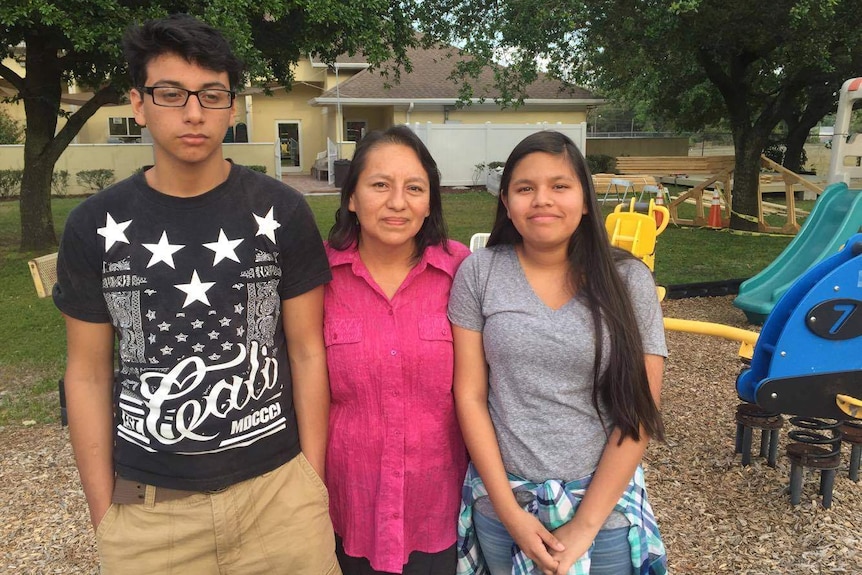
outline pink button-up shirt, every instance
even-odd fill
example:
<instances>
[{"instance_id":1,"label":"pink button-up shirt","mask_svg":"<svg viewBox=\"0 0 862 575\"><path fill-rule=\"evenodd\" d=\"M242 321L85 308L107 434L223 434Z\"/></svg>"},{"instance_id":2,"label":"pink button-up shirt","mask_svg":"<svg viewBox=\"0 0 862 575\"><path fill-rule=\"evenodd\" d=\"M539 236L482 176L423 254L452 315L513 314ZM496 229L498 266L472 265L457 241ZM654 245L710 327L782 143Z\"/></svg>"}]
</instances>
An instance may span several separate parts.
<instances>
[{"instance_id":1,"label":"pink button-up shirt","mask_svg":"<svg viewBox=\"0 0 862 575\"><path fill-rule=\"evenodd\" d=\"M332 521L348 555L368 558L375 570L400 573L412 550L435 554L455 544L461 487L468 459L456 418L452 391L453 373L453 351L451 327L447 317L447 304L454 273L469 251L463 244L449 241L449 254L441 246L429 246L390 301L372 278L355 248L341 251L326 247L334 279L325 287L325 341L332 394L326 467Z\"/></svg>"}]
</instances>

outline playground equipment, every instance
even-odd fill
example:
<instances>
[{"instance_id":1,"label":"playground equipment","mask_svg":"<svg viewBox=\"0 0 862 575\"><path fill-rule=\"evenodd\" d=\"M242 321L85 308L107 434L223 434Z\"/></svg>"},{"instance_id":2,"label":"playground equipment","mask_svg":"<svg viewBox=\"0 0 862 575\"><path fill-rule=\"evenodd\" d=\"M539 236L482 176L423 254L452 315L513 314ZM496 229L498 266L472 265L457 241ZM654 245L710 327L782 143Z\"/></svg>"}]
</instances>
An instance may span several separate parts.
<instances>
[{"instance_id":1,"label":"playground equipment","mask_svg":"<svg viewBox=\"0 0 862 575\"><path fill-rule=\"evenodd\" d=\"M739 398L770 411L812 417L843 419L854 417L862 401L862 357L859 353L862 345L862 234L855 234L848 242L845 248L808 270L783 296L765 322L754 351L750 367L741 373L736 384Z\"/></svg>"},{"instance_id":2,"label":"playground equipment","mask_svg":"<svg viewBox=\"0 0 862 575\"><path fill-rule=\"evenodd\" d=\"M739 355L751 361L737 379L736 390L743 403L736 408L736 453L742 453L743 466L750 462L751 434L756 429L762 431L760 453L773 468L776 463L779 433L784 425L784 415L791 415L787 455L790 462L790 499L792 504L800 503L804 468L819 470L823 508L831 507L834 478L841 464L841 441L851 445L849 477L858 482L862 450L862 405L862 322L862 237L861 233L850 237L844 248L811 268L793 283L768 316L760 334L719 324L664 318L665 329L718 336L742 342Z\"/></svg>"},{"instance_id":3,"label":"playground equipment","mask_svg":"<svg viewBox=\"0 0 862 575\"><path fill-rule=\"evenodd\" d=\"M820 492L824 509L830 507L835 474L840 465L840 447L843 440L851 445L850 479L857 482L862 454L862 421L845 421L862 417L862 357L858 352L862 343L862 234L855 234L842 250L812 267L787 290L765 321L749 367L737 377L736 388L740 399L758 407L761 416L794 415L789 422L797 428L787 434L792 441L786 448L791 464L790 491L792 505L801 501L802 473L805 467L820 470Z\"/></svg>"},{"instance_id":4,"label":"playground equipment","mask_svg":"<svg viewBox=\"0 0 862 575\"><path fill-rule=\"evenodd\" d=\"M829 183L842 182L849 184L851 178L862 178L862 168L858 160L862 155L862 139L859 134L850 135L849 131L854 102L862 98L862 77L846 80L841 89L832 142L832 152L830 160Z\"/></svg>"},{"instance_id":5,"label":"playground equipment","mask_svg":"<svg viewBox=\"0 0 862 575\"><path fill-rule=\"evenodd\" d=\"M857 134L848 139L849 126L853 103L862 98L862 77L844 82L840 95L834 135L829 177L830 184L817 201L814 208L797 235L785 249L773 262L757 275L743 283L733 304L744 311L749 321L756 324L762 323L780 298L805 271L836 252L848 237L862 229L862 192L848 188L850 178L862 178L862 167L855 165L862 156L862 138ZM854 166L848 166L848 158Z\"/></svg>"},{"instance_id":6,"label":"playground equipment","mask_svg":"<svg viewBox=\"0 0 862 575\"><path fill-rule=\"evenodd\" d=\"M719 337L740 343L738 354L740 358L747 360L752 358L755 345L758 339L759 333L717 323L664 317L663 322L666 330Z\"/></svg>"},{"instance_id":7,"label":"playground equipment","mask_svg":"<svg viewBox=\"0 0 862 575\"><path fill-rule=\"evenodd\" d=\"M669 221L669 213L667 208L655 204L655 200L651 199L648 205L646 214L635 211L637 207L635 198L631 198L628 211L623 211L623 204L618 204L612 213L608 215L605 221L605 227L612 245L627 250L640 259L648 266L650 270L654 270L655 252L657 236L661 234L667 226Z\"/></svg>"},{"instance_id":8,"label":"playground equipment","mask_svg":"<svg viewBox=\"0 0 862 575\"><path fill-rule=\"evenodd\" d=\"M668 209L661 205L657 205L653 199L646 205L647 213L640 213L635 210L643 205L637 204L633 196L629 201L628 211L623 211L623 204L618 204L612 213L606 218L605 227L612 245L627 250L640 259L648 266L651 272L654 268L656 239L665 229L670 221ZM480 232L472 235L468 247L473 251L485 247L490 234Z\"/></svg>"},{"instance_id":9,"label":"playground equipment","mask_svg":"<svg viewBox=\"0 0 862 575\"><path fill-rule=\"evenodd\" d=\"M751 324L762 324L780 298L790 287L797 278L813 265L836 252L850 235L858 231L862 223L862 192L849 189L845 183L830 184L818 200L799 232L781 254L757 275L742 283L733 305L742 310Z\"/></svg>"}]
</instances>

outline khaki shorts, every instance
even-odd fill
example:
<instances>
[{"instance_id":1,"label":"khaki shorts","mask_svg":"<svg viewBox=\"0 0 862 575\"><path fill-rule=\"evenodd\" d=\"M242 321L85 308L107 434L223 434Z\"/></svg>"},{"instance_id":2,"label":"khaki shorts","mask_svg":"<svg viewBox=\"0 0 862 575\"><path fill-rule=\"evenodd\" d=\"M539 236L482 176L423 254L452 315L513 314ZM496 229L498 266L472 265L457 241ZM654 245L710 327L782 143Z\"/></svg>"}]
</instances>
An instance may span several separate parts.
<instances>
[{"instance_id":1,"label":"khaki shorts","mask_svg":"<svg viewBox=\"0 0 862 575\"><path fill-rule=\"evenodd\" d=\"M112 504L97 528L96 536L102 575L180 575L264 575L289 574L339 575L340 571L335 554L334 534L328 510L329 500L325 485L303 455L299 454L293 460L270 472L211 494L195 494L179 499L156 503L128 504Z\"/></svg>"}]
</instances>

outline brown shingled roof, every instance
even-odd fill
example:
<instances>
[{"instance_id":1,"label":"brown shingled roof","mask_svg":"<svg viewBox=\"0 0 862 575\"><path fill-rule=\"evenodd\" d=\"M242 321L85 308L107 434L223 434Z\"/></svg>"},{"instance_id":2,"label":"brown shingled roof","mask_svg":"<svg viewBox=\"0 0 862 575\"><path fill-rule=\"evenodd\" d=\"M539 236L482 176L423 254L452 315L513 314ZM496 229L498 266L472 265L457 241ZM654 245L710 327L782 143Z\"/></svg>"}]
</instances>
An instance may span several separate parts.
<instances>
[{"instance_id":1,"label":"brown shingled roof","mask_svg":"<svg viewBox=\"0 0 862 575\"><path fill-rule=\"evenodd\" d=\"M363 54L356 54L352 55L346 54L341 54L336 59L336 63L341 64L367 64L369 59ZM310 59L313 64L322 64L323 62L318 55L312 55Z\"/></svg>"},{"instance_id":2,"label":"brown shingled roof","mask_svg":"<svg viewBox=\"0 0 862 575\"><path fill-rule=\"evenodd\" d=\"M338 85L338 92L333 88L321 95L320 99L339 97L343 99L457 99L459 95L459 83L449 78L456 62L464 57L459 55L457 49L449 47L425 49L417 48L408 50L408 56L412 66L412 72L407 73L402 70L399 83L391 73L388 78L381 75L378 70L364 70ZM527 99L565 100L570 99L599 99L588 90L576 86L570 87L541 73L539 79L527 88ZM499 97L500 93L493 85L493 72L490 68L482 72L478 80L472 81L475 98L483 97L489 99Z\"/></svg>"}]
</instances>

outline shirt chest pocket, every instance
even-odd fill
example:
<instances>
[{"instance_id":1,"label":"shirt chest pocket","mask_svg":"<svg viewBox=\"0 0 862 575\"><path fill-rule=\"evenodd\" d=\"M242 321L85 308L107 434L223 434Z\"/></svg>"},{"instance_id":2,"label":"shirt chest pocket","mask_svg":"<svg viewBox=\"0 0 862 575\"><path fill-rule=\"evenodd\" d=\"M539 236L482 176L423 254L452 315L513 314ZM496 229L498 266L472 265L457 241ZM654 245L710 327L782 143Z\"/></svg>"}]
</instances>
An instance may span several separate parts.
<instances>
[{"instance_id":1,"label":"shirt chest pocket","mask_svg":"<svg viewBox=\"0 0 862 575\"><path fill-rule=\"evenodd\" d=\"M452 332L450 322L445 314L427 315L419 319L418 329L419 338L424 341L439 341L452 342Z\"/></svg>"},{"instance_id":2,"label":"shirt chest pocket","mask_svg":"<svg viewBox=\"0 0 862 575\"><path fill-rule=\"evenodd\" d=\"M326 321L324 327L324 338L326 347L361 342L363 333L362 320L355 318L340 318Z\"/></svg>"}]
</instances>

